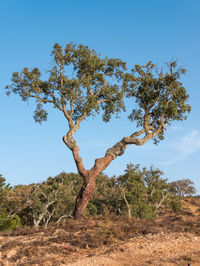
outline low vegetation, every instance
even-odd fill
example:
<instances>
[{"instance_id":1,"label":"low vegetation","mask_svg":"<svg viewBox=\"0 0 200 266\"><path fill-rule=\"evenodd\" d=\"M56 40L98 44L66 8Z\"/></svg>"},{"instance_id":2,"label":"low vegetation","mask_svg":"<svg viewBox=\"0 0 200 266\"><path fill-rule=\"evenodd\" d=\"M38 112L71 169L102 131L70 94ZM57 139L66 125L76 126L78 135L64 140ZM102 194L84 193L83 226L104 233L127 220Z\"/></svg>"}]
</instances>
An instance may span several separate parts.
<instances>
[{"instance_id":1,"label":"low vegetation","mask_svg":"<svg viewBox=\"0 0 200 266\"><path fill-rule=\"evenodd\" d=\"M181 197L173 187L174 183L169 183L160 170L153 167L148 168L142 168L138 165L128 164L124 174L110 178L102 173L98 178L95 192L87 207L86 216L78 220L73 218L74 207L77 193L82 185L82 179L79 174L69 173L61 173L55 177L50 177L44 182L35 184L11 186L7 184L5 178L0 177L0 256L0 261L9 265L67 265L85 258L92 258L96 256L103 256L103 260L110 253L123 257L127 264L134 261L137 265L148 264L152 251L154 258L153 264L166 265L172 261L176 264L196 262L200 263L200 258L196 245L199 240L200 232L199 213L200 201L199 196L191 196L191 188ZM169 257L169 249L175 249L169 245L175 245L177 249L177 257ZM134 253L134 259L126 255L128 242ZM164 240L170 247L163 247L163 256L154 257L161 249ZM150 248L148 242L156 247L156 243L161 243L157 251ZM183 241L185 249L178 249ZM140 257L140 252L146 252L145 256ZM187 186L192 186L192 182L187 182ZM90 265L87 261L82 265ZM165 257L166 261L160 259Z\"/></svg>"},{"instance_id":2,"label":"low vegetation","mask_svg":"<svg viewBox=\"0 0 200 266\"><path fill-rule=\"evenodd\" d=\"M110 254L115 254L126 257L127 264L135 262L135 265L145 265L149 264L148 260L150 255L153 250L154 244L159 243L158 253L153 253L152 265L167 265L173 262L176 265L187 265L194 262L194 265L199 265L200 259L200 253L198 250L198 244L191 247L192 241L196 243L200 240L200 225L198 212L191 211L187 206L198 208L200 201L199 197L188 197L183 199L182 203L184 207L178 216L169 208L161 209L159 215L156 219L138 218L129 218L128 216L112 214L92 216L78 220L72 219L63 220L58 223L50 223L47 230L42 226L35 228L26 226L10 231L5 231L0 233L0 257L2 262L11 265L67 265L74 262L80 263L80 259L90 258L95 260L96 255L106 257ZM132 258L128 257L126 253L128 243L136 245L134 249L136 257ZM165 250L160 254L163 243L165 241ZM139 254L145 251L148 253L141 258ZM178 250L179 245L184 244L184 249ZM91 265L86 263L80 265ZM99 266L101 265L98 257ZM117 265L126 265L124 264L114 264ZM138 261L135 259L139 256ZM171 244L171 247L166 245Z\"/></svg>"},{"instance_id":3,"label":"low vegetation","mask_svg":"<svg viewBox=\"0 0 200 266\"><path fill-rule=\"evenodd\" d=\"M179 214L182 210L182 204L180 194L182 189L184 192L184 196L194 194L195 190L191 181L187 182L180 180L176 182L168 183L167 179L163 177L163 172L159 169L155 169L152 165L149 169L143 168L138 165L128 164L124 174L117 177L110 178L106 175L102 174L98 176L95 192L87 207L86 216L99 216L106 217L111 215L122 216L126 216L130 219L133 218L140 218L155 219L164 209L169 208L175 213ZM82 185L82 179L80 175L72 173L68 174L63 172L55 177L49 177L45 182L27 185L19 185L12 187L6 184L6 179L0 176L0 195L1 199L0 206L0 231L11 230L17 227L23 227L27 226L34 227L42 226L47 228L50 223L59 224L68 219L73 218L76 196Z\"/></svg>"}]
</instances>

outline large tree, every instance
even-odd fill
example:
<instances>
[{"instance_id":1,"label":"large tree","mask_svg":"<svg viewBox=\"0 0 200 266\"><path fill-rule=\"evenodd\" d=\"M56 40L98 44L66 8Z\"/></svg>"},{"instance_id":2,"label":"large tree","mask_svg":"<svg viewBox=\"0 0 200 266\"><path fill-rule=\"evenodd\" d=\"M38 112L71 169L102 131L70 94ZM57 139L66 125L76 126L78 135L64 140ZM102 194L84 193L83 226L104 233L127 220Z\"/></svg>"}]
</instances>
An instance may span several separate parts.
<instances>
[{"instance_id":1,"label":"large tree","mask_svg":"<svg viewBox=\"0 0 200 266\"><path fill-rule=\"evenodd\" d=\"M47 112L45 109L45 104L51 104L62 112L68 123L68 130L63 140L67 147L71 150L79 173L83 178L83 185L76 199L75 213L75 217L78 218L84 215L88 201L92 198L95 188L95 182L98 176L117 156L121 156L125 151L129 144L133 144L139 146L152 139L157 143L164 138L164 133L166 126L171 124L175 120L182 120L186 118L186 114L190 111L190 105L187 103L188 95L180 80L181 75L185 73L185 69L179 68L175 62L169 63L165 70L159 69L151 61L142 66L136 64L133 69L129 71L126 66L126 63L119 59L107 58L103 58L93 50L90 49L86 46L70 43L63 49L59 44L55 44L52 52L53 62L53 66L49 73L49 77L44 81L38 68L29 69L25 68L20 72L14 72L12 76L12 84L6 87L8 94L13 93L18 94L25 102L34 97L36 104L36 109L34 113L34 117L35 121L40 123L47 119ZM135 121L139 129L130 135L124 137L112 147L108 148L104 156L95 160L94 166L89 170L85 169L82 159L79 154L79 147L73 136L79 128L82 121L86 119L87 117L101 113L103 121L108 122L113 114L118 116L120 111L125 111L126 97L131 98L134 108L129 116L130 121Z\"/></svg>"}]
</instances>

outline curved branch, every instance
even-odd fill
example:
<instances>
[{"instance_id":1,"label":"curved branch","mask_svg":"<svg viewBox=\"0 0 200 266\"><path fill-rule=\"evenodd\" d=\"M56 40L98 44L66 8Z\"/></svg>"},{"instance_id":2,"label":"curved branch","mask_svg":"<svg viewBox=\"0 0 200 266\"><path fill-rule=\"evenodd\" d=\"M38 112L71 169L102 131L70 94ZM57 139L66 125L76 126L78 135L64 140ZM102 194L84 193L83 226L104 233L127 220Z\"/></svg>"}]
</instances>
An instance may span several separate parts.
<instances>
[{"instance_id":1,"label":"curved branch","mask_svg":"<svg viewBox=\"0 0 200 266\"><path fill-rule=\"evenodd\" d=\"M50 99L43 98L37 95L33 95L29 93L28 92L28 97L35 98L46 104L47 103L53 103L59 110L63 111L63 110L58 104L56 101L55 96L53 100L48 100Z\"/></svg>"},{"instance_id":2,"label":"curved branch","mask_svg":"<svg viewBox=\"0 0 200 266\"><path fill-rule=\"evenodd\" d=\"M129 143L130 144L134 144L138 146L140 146L144 144L155 137L156 136L157 136L162 129L163 128L163 124L161 120L160 124L157 129L155 129L152 133L144 134L146 135L142 138L136 138L139 136L147 132L145 131L147 130L143 129L141 130L136 132L129 136L124 137L121 141L117 142L112 148L110 148L106 151L106 155L109 155L113 157L114 160L117 156L121 156L125 151Z\"/></svg>"},{"instance_id":3,"label":"curved branch","mask_svg":"<svg viewBox=\"0 0 200 266\"><path fill-rule=\"evenodd\" d=\"M86 117L86 113L83 114L83 115L76 120L75 125L71 124L70 123L71 120L68 120L70 129L66 135L66 136L63 137L63 140L66 145L72 152L78 171L81 176L85 178L88 172L85 168L83 164L82 159L79 154L79 148L74 138L73 137L77 130L79 129L81 121Z\"/></svg>"},{"instance_id":4,"label":"curved branch","mask_svg":"<svg viewBox=\"0 0 200 266\"><path fill-rule=\"evenodd\" d=\"M82 159L79 154L79 150L78 146L77 146L73 148L72 151L75 163L76 163L77 168L80 175L85 178L85 176L86 176L88 172L85 168L83 164Z\"/></svg>"}]
</instances>

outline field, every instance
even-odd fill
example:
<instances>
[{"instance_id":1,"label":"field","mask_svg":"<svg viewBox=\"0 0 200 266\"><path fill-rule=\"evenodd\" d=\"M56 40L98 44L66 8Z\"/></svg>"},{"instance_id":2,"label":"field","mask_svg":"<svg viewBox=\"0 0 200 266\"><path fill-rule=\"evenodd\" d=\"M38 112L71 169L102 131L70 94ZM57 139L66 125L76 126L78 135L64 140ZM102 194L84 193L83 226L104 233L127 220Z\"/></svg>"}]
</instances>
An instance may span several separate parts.
<instances>
[{"instance_id":1,"label":"field","mask_svg":"<svg viewBox=\"0 0 200 266\"><path fill-rule=\"evenodd\" d=\"M72 219L58 225L52 224L47 230L41 227L37 229L31 228L25 228L17 229L11 232L2 232L0 235L0 265L15 265L19 266L26 265L79 265L83 266L96 265L194 265L200 265L200 198L186 198L184 201L185 210L179 215L174 214L169 210L163 210L156 220L138 219L128 219L127 217L111 216L92 217L78 221Z\"/></svg>"}]
</instances>

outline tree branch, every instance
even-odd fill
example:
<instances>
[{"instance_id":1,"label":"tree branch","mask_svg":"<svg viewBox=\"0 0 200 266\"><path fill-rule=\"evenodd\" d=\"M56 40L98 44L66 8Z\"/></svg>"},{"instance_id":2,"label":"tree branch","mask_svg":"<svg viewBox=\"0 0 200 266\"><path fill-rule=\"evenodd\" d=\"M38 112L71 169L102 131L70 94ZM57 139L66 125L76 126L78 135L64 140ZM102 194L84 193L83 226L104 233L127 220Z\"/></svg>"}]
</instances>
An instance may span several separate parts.
<instances>
[{"instance_id":1,"label":"tree branch","mask_svg":"<svg viewBox=\"0 0 200 266\"><path fill-rule=\"evenodd\" d=\"M104 99L97 101L98 104L104 102L108 102L110 100Z\"/></svg>"},{"instance_id":2,"label":"tree branch","mask_svg":"<svg viewBox=\"0 0 200 266\"><path fill-rule=\"evenodd\" d=\"M163 123L160 123L160 124L157 129L155 129L152 133L144 134L146 135L142 138L136 138L139 136L145 133L145 129L143 129L132 134L132 135L125 137L120 141L116 143L113 147L108 149L106 153L106 155L111 155L113 158L114 160L117 156L121 156L124 153L126 149L128 144L134 144L138 146L144 145L147 142L151 139L158 135L161 130L163 126Z\"/></svg>"},{"instance_id":3,"label":"tree branch","mask_svg":"<svg viewBox=\"0 0 200 266\"><path fill-rule=\"evenodd\" d=\"M159 203L156 203L156 208L159 209L164 200L168 197L169 193L168 191L164 196L164 194L162 191L162 197Z\"/></svg>"},{"instance_id":4,"label":"tree branch","mask_svg":"<svg viewBox=\"0 0 200 266\"><path fill-rule=\"evenodd\" d=\"M85 176L86 176L88 172L85 168L83 164L82 159L79 154L79 150L78 146L77 146L73 148L72 151L75 163L76 163L77 168L80 175L85 178Z\"/></svg>"}]
</instances>

